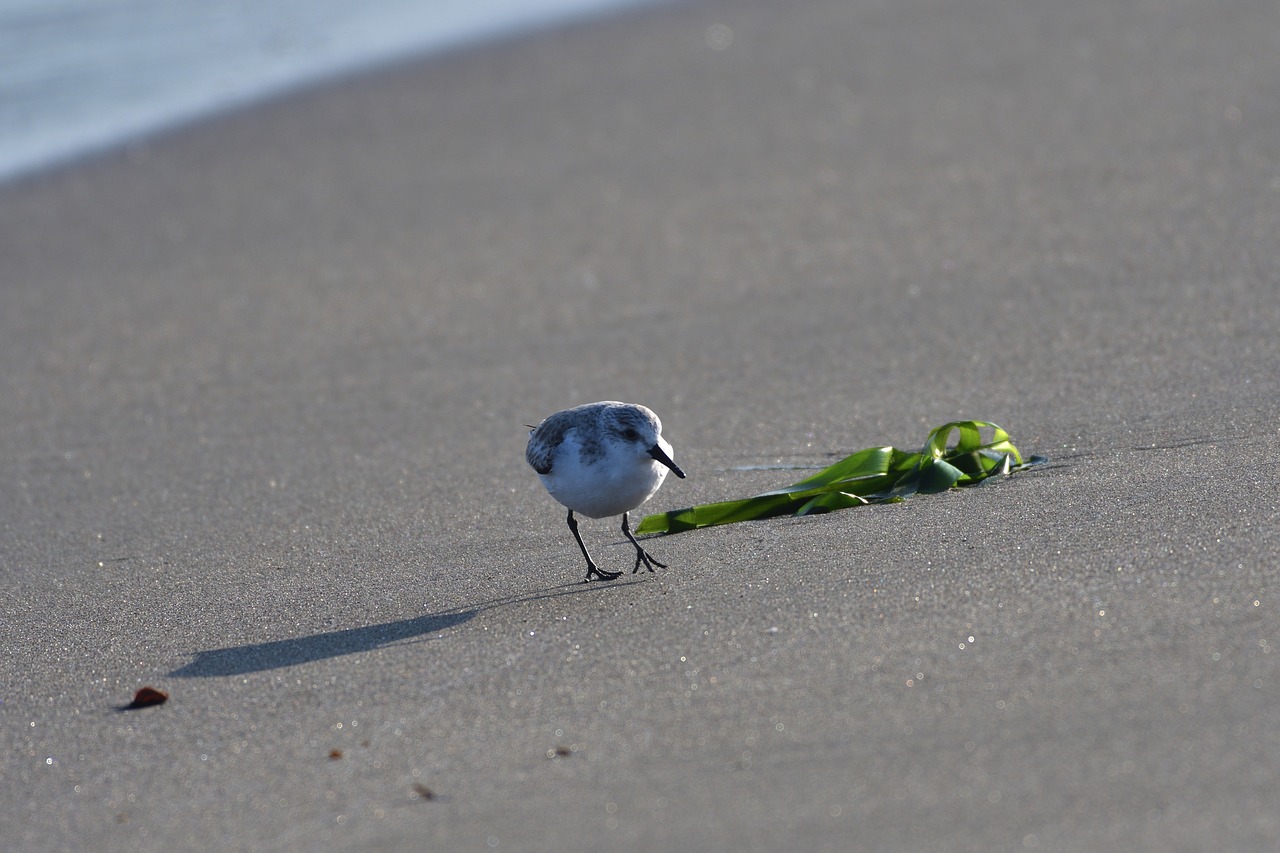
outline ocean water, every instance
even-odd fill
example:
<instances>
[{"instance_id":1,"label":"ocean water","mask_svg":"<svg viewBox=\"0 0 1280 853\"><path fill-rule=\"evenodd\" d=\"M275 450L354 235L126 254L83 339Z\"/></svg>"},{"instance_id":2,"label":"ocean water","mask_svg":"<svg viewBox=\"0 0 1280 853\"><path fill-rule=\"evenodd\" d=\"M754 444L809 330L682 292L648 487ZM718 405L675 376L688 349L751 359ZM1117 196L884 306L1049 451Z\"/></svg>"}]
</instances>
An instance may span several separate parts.
<instances>
[{"instance_id":1,"label":"ocean water","mask_svg":"<svg viewBox=\"0 0 1280 853\"><path fill-rule=\"evenodd\" d=\"M655 0L276 0L0 0L0 182L126 142L133 138L304 85L404 57L425 54Z\"/></svg>"}]
</instances>

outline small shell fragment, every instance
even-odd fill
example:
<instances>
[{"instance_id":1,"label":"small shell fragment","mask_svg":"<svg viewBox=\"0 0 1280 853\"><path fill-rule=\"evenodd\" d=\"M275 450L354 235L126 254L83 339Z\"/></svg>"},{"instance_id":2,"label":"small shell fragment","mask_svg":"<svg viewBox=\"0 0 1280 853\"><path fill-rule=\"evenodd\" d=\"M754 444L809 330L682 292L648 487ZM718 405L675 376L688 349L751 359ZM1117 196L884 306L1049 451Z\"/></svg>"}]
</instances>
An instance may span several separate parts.
<instances>
[{"instance_id":1,"label":"small shell fragment","mask_svg":"<svg viewBox=\"0 0 1280 853\"><path fill-rule=\"evenodd\" d=\"M137 691L131 703L124 707L127 709L137 709L162 704L168 700L169 696L166 692L150 686L144 686Z\"/></svg>"}]
</instances>

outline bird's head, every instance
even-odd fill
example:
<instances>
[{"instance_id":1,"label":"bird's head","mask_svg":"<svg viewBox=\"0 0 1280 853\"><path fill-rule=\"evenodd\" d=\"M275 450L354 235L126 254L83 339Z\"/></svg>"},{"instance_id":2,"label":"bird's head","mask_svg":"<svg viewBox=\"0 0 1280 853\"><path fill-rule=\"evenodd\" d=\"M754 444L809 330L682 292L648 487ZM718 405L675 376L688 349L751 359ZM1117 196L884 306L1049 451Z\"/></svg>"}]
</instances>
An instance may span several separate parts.
<instances>
[{"instance_id":1,"label":"bird's head","mask_svg":"<svg viewBox=\"0 0 1280 853\"><path fill-rule=\"evenodd\" d=\"M613 435L622 441L635 447L637 455L643 455L655 460L668 468L680 478L686 478L685 474L672 458L673 450L671 446L661 435L661 422L655 413L645 407L637 405L624 405L611 410L608 428Z\"/></svg>"}]
</instances>

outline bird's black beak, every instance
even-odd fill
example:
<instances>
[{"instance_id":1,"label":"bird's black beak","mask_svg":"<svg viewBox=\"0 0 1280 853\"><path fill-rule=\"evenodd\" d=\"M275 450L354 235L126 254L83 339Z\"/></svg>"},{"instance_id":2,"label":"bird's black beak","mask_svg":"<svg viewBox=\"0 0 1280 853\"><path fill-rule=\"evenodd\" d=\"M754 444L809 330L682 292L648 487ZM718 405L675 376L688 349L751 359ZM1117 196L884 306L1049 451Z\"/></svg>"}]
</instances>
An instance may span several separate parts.
<instances>
[{"instance_id":1,"label":"bird's black beak","mask_svg":"<svg viewBox=\"0 0 1280 853\"><path fill-rule=\"evenodd\" d=\"M687 476L659 445L656 444L647 451L649 455L670 469L678 477L683 479Z\"/></svg>"}]
</instances>

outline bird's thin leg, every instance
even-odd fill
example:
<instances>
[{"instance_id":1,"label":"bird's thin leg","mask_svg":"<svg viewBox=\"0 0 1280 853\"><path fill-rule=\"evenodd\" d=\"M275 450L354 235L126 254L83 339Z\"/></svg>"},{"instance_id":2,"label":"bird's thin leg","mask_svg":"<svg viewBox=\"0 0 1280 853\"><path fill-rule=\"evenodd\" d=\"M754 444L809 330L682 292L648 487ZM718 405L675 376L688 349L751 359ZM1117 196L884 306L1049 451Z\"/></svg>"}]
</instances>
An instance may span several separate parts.
<instances>
[{"instance_id":1,"label":"bird's thin leg","mask_svg":"<svg viewBox=\"0 0 1280 853\"><path fill-rule=\"evenodd\" d=\"M629 526L629 512L624 512L621 528L623 533L636 549L637 555L633 574L637 573L642 563L647 567L649 572L654 572L654 566L667 568L666 564L659 561L646 552L634 537Z\"/></svg>"},{"instance_id":2,"label":"bird's thin leg","mask_svg":"<svg viewBox=\"0 0 1280 853\"><path fill-rule=\"evenodd\" d=\"M590 582L595 575L603 580L614 580L621 576L622 572L606 572L599 569L594 562L579 533L577 523L572 509L568 511L567 523L587 562L588 569L584 582Z\"/></svg>"}]
</instances>

